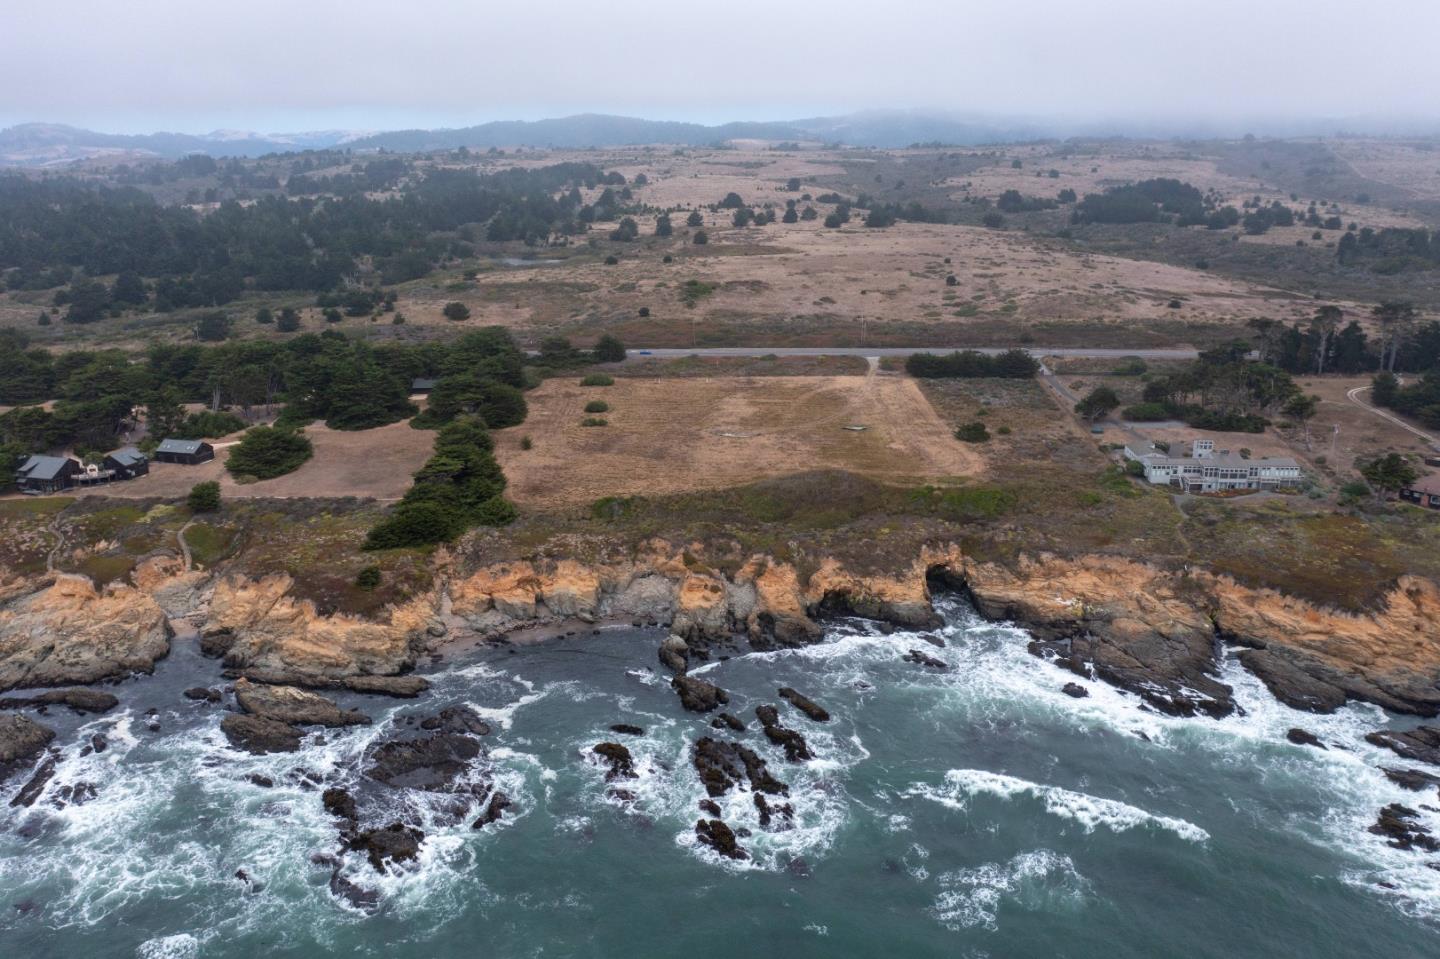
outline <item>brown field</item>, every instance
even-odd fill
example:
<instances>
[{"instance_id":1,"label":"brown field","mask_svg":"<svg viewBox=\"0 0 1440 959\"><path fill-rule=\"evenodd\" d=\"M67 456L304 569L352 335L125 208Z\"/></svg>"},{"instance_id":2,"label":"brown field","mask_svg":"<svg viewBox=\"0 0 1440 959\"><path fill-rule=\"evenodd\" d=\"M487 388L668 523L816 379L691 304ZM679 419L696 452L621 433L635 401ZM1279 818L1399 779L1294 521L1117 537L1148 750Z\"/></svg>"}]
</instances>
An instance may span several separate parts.
<instances>
[{"instance_id":1,"label":"brown field","mask_svg":"<svg viewBox=\"0 0 1440 959\"><path fill-rule=\"evenodd\" d=\"M1397 192L1416 202L1440 197L1440 154L1411 143L1355 140L1330 142L1346 184L1371 184L1389 193L1371 203L1358 203L1359 186L1317 197L1291 189L1293 172L1247 165L1224 152L1234 146L1148 142L1016 145L960 150L775 150L754 142L729 150L646 148L557 152L527 150L465 163L483 171L587 160L649 182L632 188L642 238L627 245L608 241L609 223L548 250L483 246L476 257L396 288L406 325L391 326L391 316L348 318L330 328L307 295L255 293L230 305L238 337L284 338L251 320L257 307L298 306L307 332L329 328L378 339L447 337L467 327L499 323L530 345L547 335L562 334L586 344L606 330L643 346L810 345L967 346L1030 344L1060 346L1203 346L1242 332L1247 319L1306 320L1315 305L1304 274L1251 271L1248 279L1193 267L1191 256L1149 257L1143 247L1106 256L1052 235L1066 221L1063 208L1027 231L1018 219L1005 229L903 222L880 231L864 228L859 214L842 230L826 230L818 220L736 230L727 211L707 209L733 191L750 206L782 209L790 198L826 214L832 207L801 196L895 190L931 203L977 198L992 201L1007 188L1046 198L1067 187L1079 195L1146 178L1175 176L1237 205L1253 196L1301 207L1311 201L1334 203L1322 210L1364 227L1424 225ZM140 347L152 339L180 341L190 337L191 313L133 315L77 330L59 322L41 329L34 320L54 291L0 293L0 325L20 326L46 345ZM1340 233L1297 226L1239 238L1261 260L1272 247L1334 245ZM701 210L711 243L696 247L683 220L690 209ZM716 290L690 308L678 293L688 279L713 284ZM667 240L650 235L658 211L673 210L676 233ZM472 319L454 324L440 314L450 300L467 304ZM1330 296L1352 316L1365 317L1371 305ZM1236 231L1199 233L1195 237L1218 242ZM547 265L519 265L516 258L552 261ZM436 157L428 165L456 165L452 158ZM802 182L799 192L785 189L792 176ZM884 183L877 186L871 170L884 171ZM952 271L959 285L944 285Z\"/></svg>"},{"instance_id":2,"label":"brown field","mask_svg":"<svg viewBox=\"0 0 1440 959\"><path fill-rule=\"evenodd\" d=\"M509 480L508 493L521 508L579 506L606 496L655 495L735 486L761 479L826 468L843 469L896 484L974 475L984 470L984 457L958 443L913 380L879 374L871 376L713 377L674 379L621 379L607 388L581 388L575 379L551 379L530 395L530 415L524 425L497 433L497 452ZM598 398L610 404L606 427L583 427L585 403ZM532 437L533 449L521 450L521 437ZM846 425L865 425L863 433L845 430Z\"/></svg>"}]
</instances>

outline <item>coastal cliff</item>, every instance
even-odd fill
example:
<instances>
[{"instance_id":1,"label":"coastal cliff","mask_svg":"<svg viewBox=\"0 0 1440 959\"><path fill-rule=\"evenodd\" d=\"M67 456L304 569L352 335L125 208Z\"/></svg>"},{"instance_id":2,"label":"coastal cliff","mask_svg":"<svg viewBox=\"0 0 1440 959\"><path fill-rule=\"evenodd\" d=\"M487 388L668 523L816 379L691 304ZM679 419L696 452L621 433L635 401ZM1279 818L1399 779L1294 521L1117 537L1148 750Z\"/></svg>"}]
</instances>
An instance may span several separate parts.
<instances>
[{"instance_id":1,"label":"coastal cliff","mask_svg":"<svg viewBox=\"0 0 1440 959\"><path fill-rule=\"evenodd\" d=\"M907 567L881 573L856 571L829 557L805 570L763 554L711 565L700 547L652 540L634 554L612 561L518 560L467 567L445 554L437 555L435 587L370 617L317 610L313 602L297 598L289 575L202 574L156 559L140 566L129 584L98 588L84 576L9 577L0 588L0 689L92 682L148 669L169 651L170 619L185 618L198 628L203 651L221 658L226 674L259 680L414 695L425 683L410 673L423 658L460 639L492 642L519 630L614 620L666 626L696 657L743 639L753 648L802 645L817 640L826 615L855 615L922 632L940 625L930 601L934 588L962 589L987 618L1014 622L1034 634L1031 650L1073 670L1135 691L1157 709L1179 714L1227 715L1234 707L1230 689L1216 678L1225 643L1241 646L1240 658L1281 700L1301 708L1329 712L1351 698L1425 716L1440 713L1440 586L1427 579L1403 576L1368 611L1340 611L1193 568L1167 569L1115 556L1041 554L1006 563L972 558L953 542L923 547Z\"/></svg>"}]
</instances>

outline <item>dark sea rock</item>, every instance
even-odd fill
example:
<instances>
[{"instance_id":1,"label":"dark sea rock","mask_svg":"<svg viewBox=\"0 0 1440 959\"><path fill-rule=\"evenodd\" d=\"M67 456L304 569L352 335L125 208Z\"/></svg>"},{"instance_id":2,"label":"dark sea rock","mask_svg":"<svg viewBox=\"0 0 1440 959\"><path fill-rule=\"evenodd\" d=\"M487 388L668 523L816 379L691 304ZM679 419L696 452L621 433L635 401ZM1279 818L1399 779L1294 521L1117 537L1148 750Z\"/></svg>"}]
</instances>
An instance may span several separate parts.
<instances>
[{"instance_id":1,"label":"dark sea rock","mask_svg":"<svg viewBox=\"0 0 1440 959\"><path fill-rule=\"evenodd\" d=\"M214 688L200 687L192 687L187 689L183 692L183 696L188 699L195 701L203 701L213 703L217 703L221 701L222 695L220 691Z\"/></svg>"},{"instance_id":2,"label":"dark sea rock","mask_svg":"<svg viewBox=\"0 0 1440 959\"><path fill-rule=\"evenodd\" d=\"M607 761L609 768L605 777L607 782L617 779L632 779L637 778L634 768L631 754L627 747L619 743L611 742L603 742L592 747L592 752Z\"/></svg>"},{"instance_id":3,"label":"dark sea rock","mask_svg":"<svg viewBox=\"0 0 1440 959\"><path fill-rule=\"evenodd\" d=\"M242 678L234 685L237 702L247 713L282 723L334 727L370 724L370 718L357 711L343 709L331 700L316 693L294 687L256 683Z\"/></svg>"},{"instance_id":4,"label":"dark sea rock","mask_svg":"<svg viewBox=\"0 0 1440 959\"><path fill-rule=\"evenodd\" d=\"M52 802L58 808L62 808L72 805L82 805L93 800L98 797L98 788L94 783L82 781L72 784L65 784L57 788Z\"/></svg>"},{"instance_id":5,"label":"dark sea rock","mask_svg":"<svg viewBox=\"0 0 1440 959\"><path fill-rule=\"evenodd\" d=\"M719 716L711 721L710 725L717 729L721 729L728 728L736 732L742 732L746 731L746 724L737 717L730 713L726 712L721 712Z\"/></svg>"},{"instance_id":6,"label":"dark sea rock","mask_svg":"<svg viewBox=\"0 0 1440 959\"><path fill-rule=\"evenodd\" d=\"M735 832L720 819L713 818L708 820L698 820L695 827L697 837L701 843L715 849L719 854L735 860L744 860L749 858L748 853L739 846Z\"/></svg>"},{"instance_id":7,"label":"dark sea rock","mask_svg":"<svg viewBox=\"0 0 1440 959\"><path fill-rule=\"evenodd\" d=\"M365 675L349 677L342 682L345 687L356 692L384 695L399 698L414 698L429 689L430 683L424 678L410 675L400 676L377 676Z\"/></svg>"},{"instance_id":8,"label":"dark sea rock","mask_svg":"<svg viewBox=\"0 0 1440 959\"><path fill-rule=\"evenodd\" d=\"M1322 742L1313 734L1303 729L1296 727L1288 730L1286 734L1287 739L1291 744L1309 746L1324 749L1326 748Z\"/></svg>"},{"instance_id":9,"label":"dark sea rock","mask_svg":"<svg viewBox=\"0 0 1440 959\"><path fill-rule=\"evenodd\" d=\"M775 824L782 828L787 828L793 824L794 809L792 803L771 803L763 793L755 792L753 796L753 801L759 815L760 825L768 829L777 818L782 821Z\"/></svg>"},{"instance_id":10,"label":"dark sea rock","mask_svg":"<svg viewBox=\"0 0 1440 959\"><path fill-rule=\"evenodd\" d=\"M271 777L256 773L252 773L246 779L251 783L262 788L274 788L274 781Z\"/></svg>"},{"instance_id":11,"label":"dark sea rock","mask_svg":"<svg viewBox=\"0 0 1440 959\"><path fill-rule=\"evenodd\" d=\"M1376 824L1370 826L1368 832L1386 837L1388 845L1396 849L1407 850L1419 849L1430 852L1440 852L1440 840L1436 840L1429 832L1417 822L1418 812L1399 803L1391 803L1380 811Z\"/></svg>"},{"instance_id":12,"label":"dark sea rock","mask_svg":"<svg viewBox=\"0 0 1440 959\"><path fill-rule=\"evenodd\" d=\"M1347 698L1344 691L1300 669L1289 660L1269 649L1248 649L1239 653L1238 660L1259 678L1276 698L1292 708L1325 714L1332 713L1343 705Z\"/></svg>"},{"instance_id":13,"label":"dark sea rock","mask_svg":"<svg viewBox=\"0 0 1440 959\"><path fill-rule=\"evenodd\" d=\"M623 723L618 723L610 726L611 731L620 734L638 736L644 735L644 729L639 726Z\"/></svg>"},{"instance_id":14,"label":"dark sea rock","mask_svg":"<svg viewBox=\"0 0 1440 959\"><path fill-rule=\"evenodd\" d=\"M0 715L0 783L19 766L36 755L55 738L54 731L22 715L8 715Z\"/></svg>"},{"instance_id":15,"label":"dark sea rock","mask_svg":"<svg viewBox=\"0 0 1440 959\"><path fill-rule=\"evenodd\" d=\"M497 790L493 793L485 810L472 824L472 829L480 829L499 820L502 816L504 811L512 805L510 798L503 792Z\"/></svg>"},{"instance_id":16,"label":"dark sea rock","mask_svg":"<svg viewBox=\"0 0 1440 959\"><path fill-rule=\"evenodd\" d=\"M294 752L298 750L301 742L301 732L282 722L248 714L230 713L222 719L221 730L234 747L253 754L263 754L281 752Z\"/></svg>"},{"instance_id":17,"label":"dark sea rock","mask_svg":"<svg viewBox=\"0 0 1440 959\"><path fill-rule=\"evenodd\" d=\"M28 808L37 800L54 774L59 757L53 751L37 768L30 779L11 800L9 805L14 808Z\"/></svg>"},{"instance_id":18,"label":"dark sea rock","mask_svg":"<svg viewBox=\"0 0 1440 959\"><path fill-rule=\"evenodd\" d=\"M385 741L373 747L367 757L369 765L365 773L369 778L395 788L407 788L439 792L450 791L471 762L481 754L482 746L478 739L471 735L451 732L437 732L425 737Z\"/></svg>"},{"instance_id":19,"label":"dark sea rock","mask_svg":"<svg viewBox=\"0 0 1440 959\"><path fill-rule=\"evenodd\" d=\"M708 814L712 817L717 818L722 815L722 811L718 804L710 799L704 799L699 801L699 808Z\"/></svg>"},{"instance_id":20,"label":"dark sea rock","mask_svg":"<svg viewBox=\"0 0 1440 959\"><path fill-rule=\"evenodd\" d=\"M811 720L824 723L830 721L830 714L812 700L790 687L781 687L778 691L778 695L789 702L795 707L807 715Z\"/></svg>"},{"instance_id":21,"label":"dark sea rock","mask_svg":"<svg viewBox=\"0 0 1440 959\"><path fill-rule=\"evenodd\" d=\"M1074 682L1067 682L1062 688L1063 693L1074 698L1084 698L1090 695L1089 691L1086 687Z\"/></svg>"},{"instance_id":22,"label":"dark sea rock","mask_svg":"<svg viewBox=\"0 0 1440 959\"><path fill-rule=\"evenodd\" d=\"M1087 621L1085 631L1069 635L1056 626L1031 625L1043 637L1030 643L1027 648L1033 655L1051 659L1080 677L1100 679L1138 694L1150 707L1165 714L1180 717L1204 715L1219 719L1234 712L1233 690L1213 677L1216 667L1213 632L1185 629L1167 635L1152 630L1123 628L1117 623ZM989 618L1015 618L994 615L998 610L984 609Z\"/></svg>"},{"instance_id":23,"label":"dark sea rock","mask_svg":"<svg viewBox=\"0 0 1440 959\"><path fill-rule=\"evenodd\" d=\"M372 866L378 871L384 873L386 863L398 863L417 859L419 847L426 836L420 829L397 822L383 828L363 831L355 834L346 843L346 849L364 852Z\"/></svg>"},{"instance_id":24,"label":"dark sea rock","mask_svg":"<svg viewBox=\"0 0 1440 959\"><path fill-rule=\"evenodd\" d=\"M353 822L358 819L358 810L356 802L353 796L348 790L337 787L326 788L322 795L322 803L326 811L333 816Z\"/></svg>"},{"instance_id":25,"label":"dark sea rock","mask_svg":"<svg viewBox=\"0 0 1440 959\"><path fill-rule=\"evenodd\" d=\"M463 706L444 708L438 713L419 721L420 728L427 731L438 731L479 736L490 735L491 726L471 708Z\"/></svg>"},{"instance_id":26,"label":"dark sea rock","mask_svg":"<svg viewBox=\"0 0 1440 959\"><path fill-rule=\"evenodd\" d=\"M688 668L689 647L681 637L672 635L661 642L658 652L658 657L661 664L676 674L683 674L687 672Z\"/></svg>"},{"instance_id":27,"label":"dark sea rock","mask_svg":"<svg viewBox=\"0 0 1440 959\"><path fill-rule=\"evenodd\" d=\"M807 761L814 758L803 735L782 725L778 718L778 710L773 706L765 704L756 707L757 717L761 723L767 738L784 749L788 761L793 762Z\"/></svg>"},{"instance_id":28,"label":"dark sea rock","mask_svg":"<svg viewBox=\"0 0 1440 959\"><path fill-rule=\"evenodd\" d=\"M920 651L912 649L901 658L905 661L940 671L948 671L950 667L948 663Z\"/></svg>"},{"instance_id":29,"label":"dark sea rock","mask_svg":"<svg viewBox=\"0 0 1440 959\"><path fill-rule=\"evenodd\" d=\"M336 898L344 901L354 908L371 913L379 907L380 895L378 891L363 888L341 875L337 867L332 872L329 882L330 891Z\"/></svg>"},{"instance_id":30,"label":"dark sea rock","mask_svg":"<svg viewBox=\"0 0 1440 959\"><path fill-rule=\"evenodd\" d=\"M769 773L764 760L751 750L739 743L703 737L696 744L693 752L692 763L709 796L720 797L733 787L748 782L752 790L773 795L788 795L788 787Z\"/></svg>"},{"instance_id":31,"label":"dark sea rock","mask_svg":"<svg viewBox=\"0 0 1440 959\"><path fill-rule=\"evenodd\" d=\"M1408 731L1381 731L1369 733L1364 738L1373 745L1389 748L1403 758L1440 766L1440 727L1430 726L1418 726Z\"/></svg>"},{"instance_id":32,"label":"dark sea rock","mask_svg":"<svg viewBox=\"0 0 1440 959\"><path fill-rule=\"evenodd\" d=\"M46 690L32 696L0 698L0 709L15 709L29 707L44 707L56 705L64 705L81 714L102 714L118 705L119 701L113 694L79 687L69 688Z\"/></svg>"},{"instance_id":33,"label":"dark sea rock","mask_svg":"<svg viewBox=\"0 0 1440 959\"><path fill-rule=\"evenodd\" d=\"M679 695L683 709L702 713L712 711L730 701L726 691L706 681L687 676L675 676L671 684Z\"/></svg>"},{"instance_id":34,"label":"dark sea rock","mask_svg":"<svg viewBox=\"0 0 1440 959\"><path fill-rule=\"evenodd\" d=\"M1381 767L1387 778L1403 788L1413 791L1419 791L1433 787L1440 786L1440 776L1414 769L1399 769L1388 767Z\"/></svg>"}]
</instances>

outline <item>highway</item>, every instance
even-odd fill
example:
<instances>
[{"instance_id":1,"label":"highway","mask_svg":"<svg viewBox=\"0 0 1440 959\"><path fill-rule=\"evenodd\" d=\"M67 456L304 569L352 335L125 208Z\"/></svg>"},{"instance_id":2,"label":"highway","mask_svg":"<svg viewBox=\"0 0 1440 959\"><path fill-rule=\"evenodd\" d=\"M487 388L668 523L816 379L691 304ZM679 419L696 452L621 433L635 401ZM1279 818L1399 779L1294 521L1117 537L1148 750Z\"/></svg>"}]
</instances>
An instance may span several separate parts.
<instances>
[{"instance_id":1,"label":"highway","mask_svg":"<svg viewBox=\"0 0 1440 959\"><path fill-rule=\"evenodd\" d=\"M686 349L629 347L629 356L653 356L667 358L694 356L707 357L810 356L859 356L863 357L906 356L919 352L942 354L969 349L994 356L1010 348L1000 347L956 347L727 347ZM1198 358L1198 351L1191 349L1137 349L1020 347L1035 356L1114 358L1133 357L1159 360L1168 359L1188 360Z\"/></svg>"}]
</instances>

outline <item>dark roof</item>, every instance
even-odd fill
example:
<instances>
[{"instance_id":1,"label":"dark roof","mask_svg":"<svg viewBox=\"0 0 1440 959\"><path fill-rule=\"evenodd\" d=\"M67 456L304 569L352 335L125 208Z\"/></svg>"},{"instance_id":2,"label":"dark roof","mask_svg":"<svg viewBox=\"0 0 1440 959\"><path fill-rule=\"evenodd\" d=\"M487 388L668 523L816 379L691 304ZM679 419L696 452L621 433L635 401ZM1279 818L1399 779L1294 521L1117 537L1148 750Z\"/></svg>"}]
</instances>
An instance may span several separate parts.
<instances>
[{"instance_id":1,"label":"dark roof","mask_svg":"<svg viewBox=\"0 0 1440 959\"><path fill-rule=\"evenodd\" d=\"M202 440L192 440L168 438L161 442L156 451L165 453L192 454L199 452L202 445L206 445Z\"/></svg>"},{"instance_id":2,"label":"dark roof","mask_svg":"<svg viewBox=\"0 0 1440 959\"><path fill-rule=\"evenodd\" d=\"M28 458L18 471L28 479L45 480L56 478L67 463L72 463L69 458L35 454Z\"/></svg>"},{"instance_id":3,"label":"dark roof","mask_svg":"<svg viewBox=\"0 0 1440 959\"><path fill-rule=\"evenodd\" d=\"M1432 474L1427 476L1419 478L1406 489L1408 489L1434 496L1440 496L1440 474Z\"/></svg>"},{"instance_id":4,"label":"dark roof","mask_svg":"<svg viewBox=\"0 0 1440 959\"><path fill-rule=\"evenodd\" d=\"M124 466L138 465L147 462L147 457L134 447L125 447L107 454L107 458L112 459Z\"/></svg>"},{"instance_id":5,"label":"dark roof","mask_svg":"<svg viewBox=\"0 0 1440 959\"><path fill-rule=\"evenodd\" d=\"M412 380L412 390L432 390L439 380L432 378L416 378Z\"/></svg>"}]
</instances>

